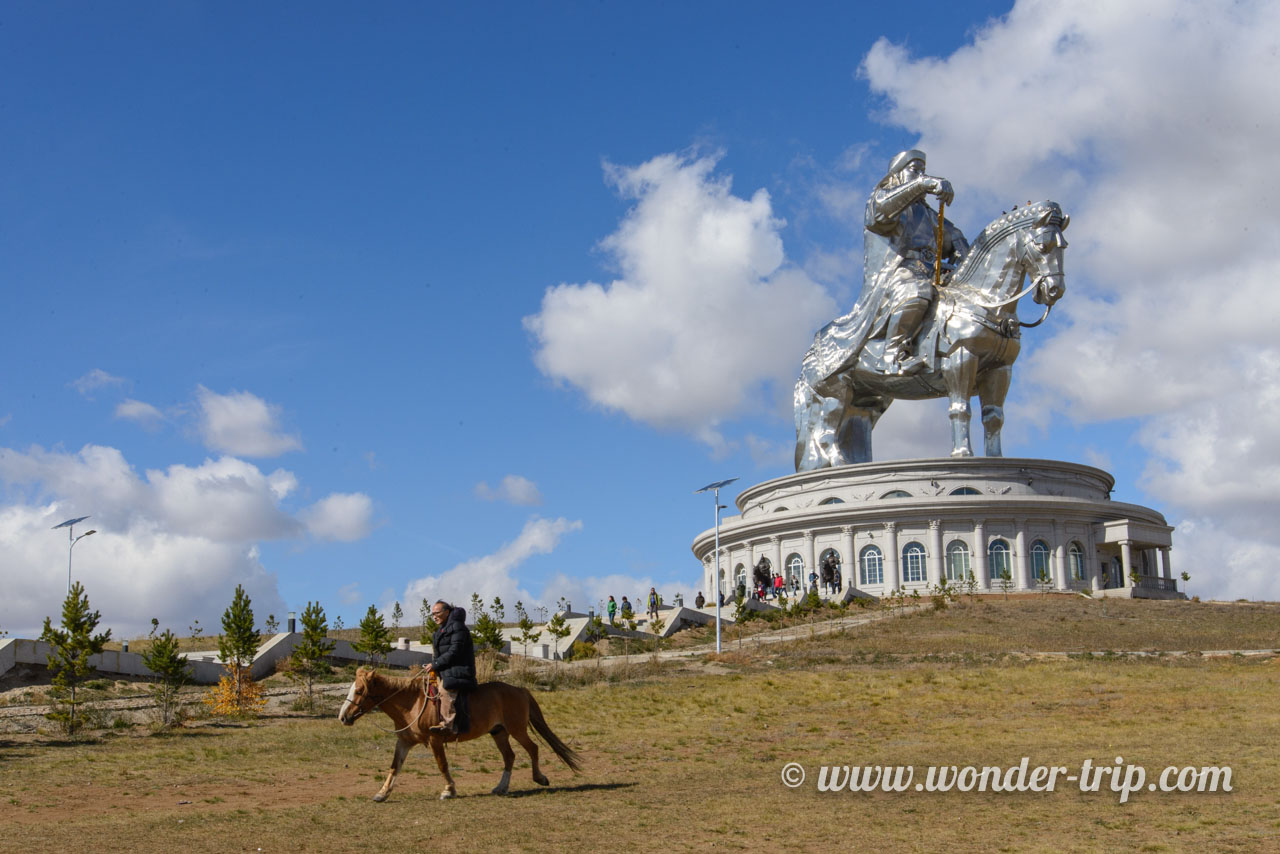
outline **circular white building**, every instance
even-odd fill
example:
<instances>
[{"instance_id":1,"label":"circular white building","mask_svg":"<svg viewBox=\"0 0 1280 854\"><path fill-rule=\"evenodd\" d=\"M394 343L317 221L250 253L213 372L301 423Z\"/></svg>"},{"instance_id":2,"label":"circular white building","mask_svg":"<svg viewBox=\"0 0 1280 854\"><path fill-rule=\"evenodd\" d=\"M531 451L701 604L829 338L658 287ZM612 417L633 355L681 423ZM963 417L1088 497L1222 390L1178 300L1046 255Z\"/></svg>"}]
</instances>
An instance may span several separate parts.
<instances>
[{"instance_id":1,"label":"circular white building","mask_svg":"<svg viewBox=\"0 0 1280 854\"><path fill-rule=\"evenodd\" d=\"M839 562L844 594L882 597L896 590L924 592L944 579L953 584L964 582L972 572L978 591L993 592L1041 589L1115 591L1111 594L1156 598L1179 597L1169 561L1172 528L1155 509L1109 500L1115 479L1105 471L1085 465L1047 460L992 457L881 461L808 471L774 479L744 489L735 500L741 514L723 518L720 527L720 584L715 583L714 528L703 531L693 542L693 553L703 565L704 591L720 589L729 598L740 582L751 588L753 567L764 557L772 570L807 589L811 574L831 552Z\"/></svg>"}]
</instances>

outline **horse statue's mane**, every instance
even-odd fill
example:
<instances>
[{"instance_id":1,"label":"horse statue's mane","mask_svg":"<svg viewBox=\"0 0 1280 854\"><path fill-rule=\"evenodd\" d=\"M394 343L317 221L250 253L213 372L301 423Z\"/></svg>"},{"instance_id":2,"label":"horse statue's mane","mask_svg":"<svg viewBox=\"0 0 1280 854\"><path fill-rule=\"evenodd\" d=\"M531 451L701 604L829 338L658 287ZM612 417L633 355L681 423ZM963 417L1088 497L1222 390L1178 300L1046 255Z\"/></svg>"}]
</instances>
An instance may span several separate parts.
<instances>
[{"instance_id":1,"label":"horse statue's mane","mask_svg":"<svg viewBox=\"0 0 1280 854\"><path fill-rule=\"evenodd\" d=\"M983 269L983 260L1009 235L1049 212L1048 224L1065 227L1066 218L1057 202L1045 201L1015 209L989 224L978 235L963 259L950 278L948 283L957 284L968 283L973 276Z\"/></svg>"}]
</instances>

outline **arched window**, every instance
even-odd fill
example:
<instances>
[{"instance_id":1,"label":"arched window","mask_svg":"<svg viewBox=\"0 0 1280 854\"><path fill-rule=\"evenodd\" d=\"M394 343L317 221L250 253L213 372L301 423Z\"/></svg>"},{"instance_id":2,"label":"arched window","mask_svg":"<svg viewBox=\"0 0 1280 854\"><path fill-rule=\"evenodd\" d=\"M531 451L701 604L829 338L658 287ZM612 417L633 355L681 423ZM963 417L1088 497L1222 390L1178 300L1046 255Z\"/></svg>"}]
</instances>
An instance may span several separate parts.
<instances>
[{"instance_id":1,"label":"arched window","mask_svg":"<svg viewBox=\"0 0 1280 854\"><path fill-rule=\"evenodd\" d=\"M880 499L910 498L911 494L904 490L892 490L883 494Z\"/></svg>"},{"instance_id":2,"label":"arched window","mask_svg":"<svg viewBox=\"0 0 1280 854\"><path fill-rule=\"evenodd\" d=\"M945 572L947 581L963 582L967 579L970 571L970 553L966 544L960 540L954 540L946 547L946 559Z\"/></svg>"},{"instance_id":3,"label":"arched window","mask_svg":"<svg viewBox=\"0 0 1280 854\"><path fill-rule=\"evenodd\" d=\"M1013 580L1010 548L1008 543L1002 539L995 539L988 545L988 563L991 581L994 586L998 586L1002 578Z\"/></svg>"},{"instance_id":4,"label":"arched window","mask_svg":"<svg viewBox=\"0 0 1280 854\"><path fill-rule=\"evenodd\" d=\"M919 542L910 542L902 549L902 566L904 582L922 582L926 580L925 556L925 548Z\"/></svg>"},{"instance_id":5,"label":"arched window","mask_svg":"<svg viewBox=\"0 0 1280 854\"><path fill-rule=\"evenodd\" d=\"M785 581L789 587L793 581L798 583L803 587L807 587L807 581L804 576L804 562L800 555L796 553L792 553L785 561L786 573Z\"/></svg>"},{"instance_id":6,"label":"arched window","mask_svg":"<svg viewBox=\"0 0 1280 854\"><path fill-rule=\"evenodd\" d=\"M876 545L868 545L861 550L859 558L859 565L860 585L864 586L871 585L878 585L883 583L883 558L881 550Z\"/></svg>"},{"instance_id":7,"label":"arched window","mask_svg":"<svg viewBox=\"0 0 1280 854\"><path fill-rule=\"evenodd\" d=\"M963 495L977 495L981 494L978 489L966 486L952 490L949 494L954 496Z\"/></svg>"},{"instance_id":8,"label":"arched window","mask_svg":"<svg viewBox=\"0 0 1280 854\"><path fill-rule=\"evenodd\" d=\"M827 505L844 504L843 500L837 497L830 497L820 502L820 506L823 505Z\"/></svg>"},{"instance_id":9,"label":"arched window","mask_svg":"<svg viewBox=\"0 0 1280 854\"><path fill-rule=\"evenodd\" d=\"M744 564L740 563L735 566L734 572L735 582L735 586L742 585L747 585L748 581L747 576L747 572Z\"/></svg>"},{"instance_id":10,"label":"arched window","mask_svg":"<svg viewBox=\"0 0 1280 854\"><path fill-rule=\"evenodd\" d=\"M1085 576L1084 555L1083 550L1078 542L1072 542L1069 547L1067 557L1070 578L1075 581L1085 581Z\"/></svg>"},{"instance_id":11,"label":"arched window","mask_svg":"<svg viewBox=\"0 0 1280 854\"><path fill-rule=\"evenodd\" d=\"M1039 583L1049 583L1053 581L1050 571L1050 548L1043 540L1035 540L1031 547L1031 563L1032 577Z\"/></svg>"}]
</instances>

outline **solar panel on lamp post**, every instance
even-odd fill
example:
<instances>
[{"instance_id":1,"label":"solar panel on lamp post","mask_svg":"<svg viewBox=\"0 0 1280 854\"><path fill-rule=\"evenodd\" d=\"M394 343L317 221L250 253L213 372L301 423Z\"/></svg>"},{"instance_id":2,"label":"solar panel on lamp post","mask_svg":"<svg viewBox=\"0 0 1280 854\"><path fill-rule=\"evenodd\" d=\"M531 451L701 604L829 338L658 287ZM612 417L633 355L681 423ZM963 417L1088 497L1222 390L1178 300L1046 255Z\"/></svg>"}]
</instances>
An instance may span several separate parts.
<instances>
[{"instance_id":1,"label":"solar panel on lamp post","mask_svg":"<svg viewBox=\"0 0 1280 854\"><path fill-rule=\"evenodd\" d=\"M734 478L713 483L697 490L694 494L712 491L714 496L715 512L715 563L714 578L716 589L716 652L720 654L722 650L721 639L721 598L720 555L719 538L720 510L727 508L719 503L718 494L720 489L734 482L739 478Z\"/></svg>"},{"instance_id":2,"label":"solar panel on lamp post","mask_svg":"<svg viewBox=\"0 0 1280 854\"><path fill-rule=\"evenodd\" d=\"M76 538L73 533L74 529L74 525L79 523L90 517L84 516L65 521L51 528L54 530L65 527L68 529L69 542L68 563L68 592L70 592L72 580L72 553L74 546L79 540L96 533L96 530L92 529Z\"/></svg>"}]
</instances>

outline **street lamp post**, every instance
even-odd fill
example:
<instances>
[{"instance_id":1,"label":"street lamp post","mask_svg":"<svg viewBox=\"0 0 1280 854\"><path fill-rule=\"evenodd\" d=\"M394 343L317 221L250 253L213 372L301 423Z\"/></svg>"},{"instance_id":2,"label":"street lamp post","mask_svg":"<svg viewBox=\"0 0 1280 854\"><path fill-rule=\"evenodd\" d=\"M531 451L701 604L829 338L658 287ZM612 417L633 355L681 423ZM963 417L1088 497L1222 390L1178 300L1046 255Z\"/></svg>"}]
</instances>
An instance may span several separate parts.
<instances>
[{"instance_id":1,"label":"street lamp post","mask_svg":"<svg viewBox=\"0 0 1280 854\"><path fill-rule=\"evenodd\" d=\"M719 529L720 521L720 510L726 506L720 505L718 495L720 489L739 479L735 477L730 479L713 483L697 490L694 494L712 491L714 496L715 512L715 560L714 579L716 590L716 652L720 653L722 649L721 638L721 595Z\"/></svg>"},{"instance_id":2,"label":"street lamp post","mask_svg":"<svg viewBox=\"0 0 1280 854\"><path fill-rule=\"evenodd\" d=\"M70 592L72 580L72 552L75 544L80 540L88 536L95 534L96 530L92 529L77 537L73 535L74 525L79 523L90 517L86 516L68 520L53 527L53 530L65 527L68 529L69 542L68 561L68 592Z\"/></svg>"}]
</instances>

